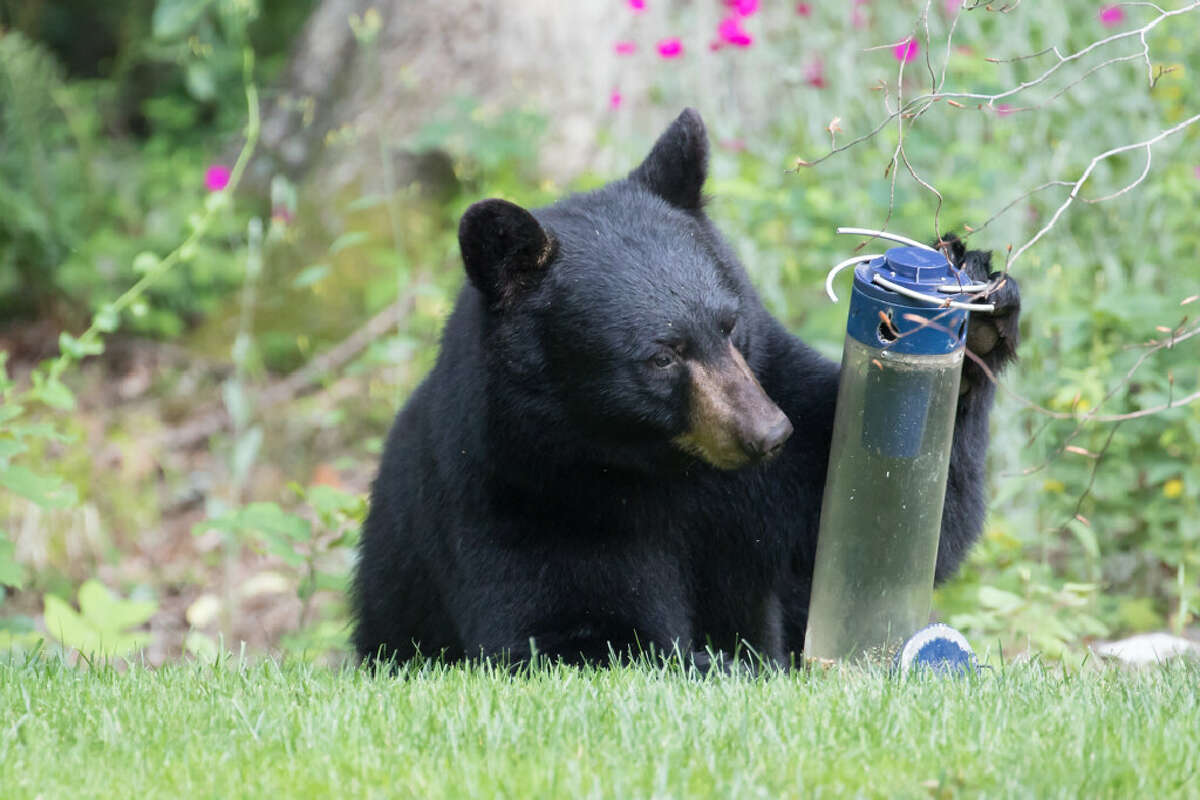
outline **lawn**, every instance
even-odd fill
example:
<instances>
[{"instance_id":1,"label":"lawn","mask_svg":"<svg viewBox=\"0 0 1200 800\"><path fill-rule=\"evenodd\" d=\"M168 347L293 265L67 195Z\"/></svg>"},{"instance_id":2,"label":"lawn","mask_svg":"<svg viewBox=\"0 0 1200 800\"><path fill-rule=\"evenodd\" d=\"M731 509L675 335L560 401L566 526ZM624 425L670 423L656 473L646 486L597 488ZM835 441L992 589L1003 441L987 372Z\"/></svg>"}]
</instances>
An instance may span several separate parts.
<instances>
[{"instance_id":1,"label":"lawn","mask_svg":"<svg viewBox=\"0 0 1200 800\"><path fill-rule=\"evenodd\" d=\"M1137 672L1087 667L1073 673L1034 664L1007 667L967 680L899 680L877 671L798 672L758 678L718 676L697 680L668 669L628 668L593 671L553 668L518 676L481 668L432 668L389 676L270 662L201 666L181 663L158 669L77 669L43 660L29 665L0 665L0 795L9 800L28 797L512 797L934 797L960 794L1023 797L1161 797L1199 794L1200 665L1178 664Z\"/></svg>"}]
</instances>

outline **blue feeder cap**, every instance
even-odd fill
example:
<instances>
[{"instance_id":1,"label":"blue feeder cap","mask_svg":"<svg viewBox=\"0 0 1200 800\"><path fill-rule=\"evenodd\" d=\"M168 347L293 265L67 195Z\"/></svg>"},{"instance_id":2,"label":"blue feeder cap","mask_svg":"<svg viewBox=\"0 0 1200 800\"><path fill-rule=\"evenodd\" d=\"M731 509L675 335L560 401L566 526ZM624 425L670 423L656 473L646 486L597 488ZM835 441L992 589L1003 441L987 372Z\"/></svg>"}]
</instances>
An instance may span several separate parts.
<instances>
[{"instance_id":1,"label":"blue feeder cap","mask_svg":"<svg viewBox=\"0 0 1200 800\"><path fill-rule=\"evenodd\" d=\"M897 247L886 251L880 271L894 281L917 288L942 285L948 283L955 283L960 272L952 267L942 253L915 247Z\"/></svg>"},{"instance_id":2,"label":"blue feeder cap","mask_svg":"<svg viewBox=\"0 0 1200 800\"><path fill-rule=\"evenodd\" d=\"M898 353L920 355L939 355L953 352L964 345L968 311L950 308L945 301L967 302L970 298L962 293L941 291L939 287L971 285L971 280L964 272L953 267L941 253L918 247L899 247L888 250L884 256L855 267L847 333L866 345ZM929 301L914 299L875 283L876 276L929 297ZM910 321L909 316L923 317L927 322ZM891 325L883 324L881 313L891 321Z\"/></svg>"},{"instance_id":3,"label":"blue feeder cap","mask_svg":"<svg viewBox=\"0 0 1200 800\"><path fill-rule=\"evenodd\" d=\"M965 637L958 631L945 624L935 623L920 630L907 640L896 654L893 663L893 668L902 674L924 670L937 675L951 677L961 677L977 672L979 668L977 657Z\"/></svg>"}]
</instances>

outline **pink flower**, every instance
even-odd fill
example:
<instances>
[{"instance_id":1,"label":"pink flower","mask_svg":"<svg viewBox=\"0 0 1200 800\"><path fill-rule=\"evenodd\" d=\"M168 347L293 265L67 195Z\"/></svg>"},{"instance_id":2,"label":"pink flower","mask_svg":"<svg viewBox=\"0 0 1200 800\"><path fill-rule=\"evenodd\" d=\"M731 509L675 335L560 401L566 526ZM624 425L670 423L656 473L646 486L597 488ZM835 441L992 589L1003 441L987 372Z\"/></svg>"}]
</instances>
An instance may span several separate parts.
<instances>
[{"instance_id":1,"label":"pink flower","mask_svg":"<svg viewBox=\"0 0 1200 800\"><path fill-rule=\"evenodd\" d=\"M736 16L730 16L721 21L718 27L718 36L721 41L739 47L749 47L753 42L753 38L741 26L741 19Z\"/></svg>"},{"instance_id":2,"label":"pink flower","mask_svg":"<svg viewBox=\"0 0 1200 800\"><path fill-rule=\"evenodd\" d=\"M629 8L635 12L639 12L645 10L645 0L628 0L628 4Z\"/></svg>"},{"instance_id":3,"label":"pink flower","mask_svg":"<svg viewBox=\"0 0 1200 800\"><path fill-rule=\"evenodd\" d=\"M1002 103L994 106L995 113L1000 117L1006 117L1013 113L1013 109L1010 104Z\"/></svg>"},{"instance_id":4,"label":"pink flower","mask_svg":"<svg viewBox=\"0 0 1200 800\"><path fill-rule=\"evenodd\" d=\"M1124 19L1124 13L1122 9L1119 5L1109 5L1101 8L1099 12L1098 17L1102 25L1106 27L1113 27L1121 23Z\"/></svg>"},{"instance_id":5,"label":"pink flower","mask_svg":"<svg viewBox=\"0 0 1200 800\"><path fill-rule=\"evenodd\" d=\"M898 62L907 63L914 61L918 56L919 52L919 43L914 39L910 38L896 46L893 50L894 57Z\"/></svg>"},{"instance_id":6,"label":"pink flower","mask_svg":"<svg viewBox=\"0 0 1200 800\"><path fill-rule=\"evenodd\" d=\"M867 26L868 22L866 16L859 8L866 4L868 0L854 0L851 18L853 26L857 28L863 28Z\"/></svg>"},{"instance_id":7,"label":"pink flower","mask_svg":"<svg viewBox=\"0 0 1200 800\"><path fill-rule=\"evenodd\" d=\"M627 41L619 41L615 43L614 50L619 55L628 55L634 53L636 50L636 42L625 40Z\"/></svg>"},{"instance_id":8,"label":"pink flower","mask_svg":"<svg viewBox=\"0 0 1200 800\"><path fill-rule=\"evenodd\" d=\"M961 6L961 0L944 0L944 9L947 16L953 17L958 11Z\"/></svg>"},{"instance_id":9,"label":"pink flower","mask_svg":"<svg viewBox=\"0 0 1200 800\"><path fill-rule=\"evenodd\" d=\"M1196 179L1200 180L1200 165L1198 165L1193 168L1193 174Z\"/></svg>"},{"instance_id":10,"label":"pink flower","mask_svg":"<svg viewBox=\"0 0 1200 800\"><path fill-rule=\"evenodd\" d=\"M811 16L812 10L811 5L806 2L801 2L796 5L796 13L801 16L806 17Z\"/></svg>"},{"instance_id":11,"label":"pink flower","mask_svg":"<svg viewBox=\"0 0 1200 800\"><path fill-rule=\"evenodd\" d=\"M734 152L744 152L746 149L746 144L744 139L738 138L728 139L720 140L719 144L722 148L730 150Z\"/></svg>"},{"instance_id":12,"label":"pink flower","mask_svg":"<svg viewBox=\"0 0 1200 800\"><path fill-rule=\"evenodd\" d=\"M220 164L212 164L206 170L204 176L204 183L207 190L211 192L217 192L223 190L229 183L231 176L231 172L229 168Z\"/></svg>"},{"instance_id":13,"label":"pink flower","mask_svg":"<svg viewBox=\"0 0 1200 800\"><path fill-rule=\"evenodd\" d=\"M805 68L804 73L804 82L810 86L821 89L827 86L824 70L823 61L819 56L810 62Z\"/></svg>"},{"instance_id":14,"label":"pink flower","mask_svg":"<svg viewBox=\"0 0 1200 800\"><path fill-rule=\"evenodd\" d=\"M294 216L291 210L286 205L277 205L272 208L271 217L272 221L285 226L289 224L293 220Z\"/></svg>"},{"instance_id":15,"label":"pink flower","mask_svg":"<svg viewBox=\"0 0 1200 800\"><path fill-rule=\"evenodd\" d=\"M736 16L741 17L748 17L759 11L759 0L727 0L726 5L731 8Z\"/></svg>"},{"instance_id":16,"label":"pink flower","mask_svg":"<svg viewBox=\"0 0 1200 800\"><path fill-rule=\"evenodd\" d=\"M680 57L683 52L683 45L678 37L671 37L660 40L657 44L657 50L661 58L666 59L672 59Z\"/></svg>"},{"instance_id":17,"label":"pink flower","mask_svg":"<svg viewBox=\"0 0 1200 800\"><path fill-rule=\"evenodd\" d=\"M619 109L623 101L623 97L621 93L618 89L614 88L610 94L609 103L609 108L614 111Z\"/></svg>"}]
</instances>

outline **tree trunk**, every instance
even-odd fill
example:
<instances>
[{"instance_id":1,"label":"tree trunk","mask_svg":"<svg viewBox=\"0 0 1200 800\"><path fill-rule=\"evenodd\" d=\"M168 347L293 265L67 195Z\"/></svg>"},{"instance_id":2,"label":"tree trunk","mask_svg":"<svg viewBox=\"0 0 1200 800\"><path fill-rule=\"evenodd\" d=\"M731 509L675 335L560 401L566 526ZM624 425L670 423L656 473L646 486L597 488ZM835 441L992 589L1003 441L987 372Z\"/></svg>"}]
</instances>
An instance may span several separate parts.
<instances>
[{"instance_id":1,"label":"tree trunk","mask_svg":"<svg viewBox=\"0 0 1200 800\"><path fill-rule=\"evenodd\" d=\"M597 123L610 118L609 102L621 67L612 57L613 42L639 21L623 7L606 3L564 3L557 0L442 0L434 4L405 0L322 0L298 39L278 93L264 110L261 152L252 177L262 183L277 171L295 179L306 175L330 189L379 176L380 143L395 156L410 151L412 136L463 97L479 102L483 114L504 109L529 109L551 116L550 130L540 149L540 173L566 179L586 167L612 166L593 164ZM351 20L361 29L367 14L378 13L379 28L375 41L361 41L352 29Z\"/></svg>"}]
</instances>

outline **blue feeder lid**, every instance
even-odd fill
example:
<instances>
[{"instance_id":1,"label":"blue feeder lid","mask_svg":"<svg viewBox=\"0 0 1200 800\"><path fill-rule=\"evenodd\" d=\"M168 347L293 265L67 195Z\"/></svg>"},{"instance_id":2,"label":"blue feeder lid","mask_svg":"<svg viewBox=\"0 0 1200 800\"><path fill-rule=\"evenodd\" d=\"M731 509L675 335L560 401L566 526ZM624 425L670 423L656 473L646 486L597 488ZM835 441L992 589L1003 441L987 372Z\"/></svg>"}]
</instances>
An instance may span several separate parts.
<instances>
[{"instance_id":1,"label":"blue feeder lid","mask_svg":"<svg viewBox=\"0 0 1200 800\"><path fill-rule=\"evenodd\" d=\"M971 280L964 272L952 266L941 252L908 246L889 249L884 256L859 265L855 269L847 333L864 344L902 354L931 355L950 353L964 345L968 311L949 307L945 301L967 302L971 299L964 293L940 291L938 287L971 285ZM876 276L929 297L929 301L914 299L876 283ZM929 322L921 322L904 318L915 315ZM891 326L882 322L881 313L891 321Z\"/></svg>"},{"instance_id":2,"label":"blue feeder lid","mask_svg":"<svg viewBox=\"0 0 1200 800\"><path fill-rule=\"evenodd\" d=\"M980 669L977 657L965 637L957 630L941 623L934 623L918 631L906 641L894 657L893 668L902 674L924 671L944 677L963 677L976 672Z\"/></svg>"}]
</instances>

